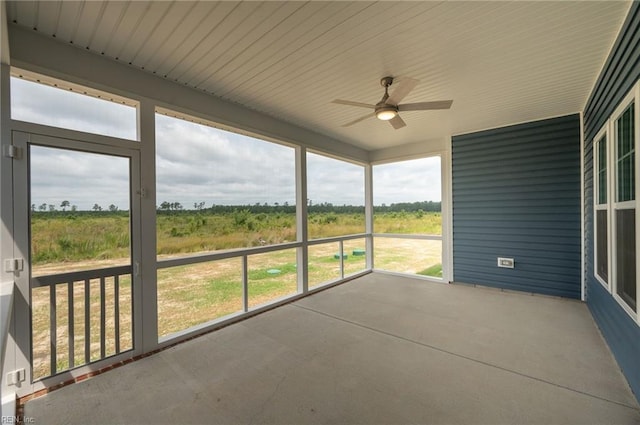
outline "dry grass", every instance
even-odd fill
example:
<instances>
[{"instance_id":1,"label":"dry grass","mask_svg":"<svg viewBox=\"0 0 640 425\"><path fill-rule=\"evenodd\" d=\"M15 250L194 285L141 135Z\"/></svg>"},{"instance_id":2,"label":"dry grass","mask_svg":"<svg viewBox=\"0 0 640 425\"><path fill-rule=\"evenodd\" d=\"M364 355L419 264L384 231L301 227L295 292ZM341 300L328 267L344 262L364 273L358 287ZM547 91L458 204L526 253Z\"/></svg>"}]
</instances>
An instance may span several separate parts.
<instances>
[{"instance_id":1,"label":"dry grass","mask_svg":"<svg viewBox=\"0 0 640 425\"><path fill-rule=\"evenodd\" d=\"M442 242L434 240L406 239L379 237L374 239L374 264L375 268L404 273L417 274L431 267L442 263Z\"/></svg>"}]
</instances>

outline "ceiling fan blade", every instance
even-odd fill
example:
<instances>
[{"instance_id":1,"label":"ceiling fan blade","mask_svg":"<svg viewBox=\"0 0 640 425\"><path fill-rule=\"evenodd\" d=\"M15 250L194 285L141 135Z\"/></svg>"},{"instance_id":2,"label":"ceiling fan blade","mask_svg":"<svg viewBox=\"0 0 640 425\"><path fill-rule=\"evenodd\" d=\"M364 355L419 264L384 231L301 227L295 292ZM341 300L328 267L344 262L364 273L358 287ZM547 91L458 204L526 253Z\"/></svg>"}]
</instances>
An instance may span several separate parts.
<instances>
[{"instance_id":1,"label":"ceiling fan blade","mask_svg":"<svg viewBox=\"0 0 640 425\"><path fill-rule=\"evenodd\" d=\"M398 105L398 111L407 111L430 110L434 110L449 109L454 101L452 100L447 100L445 101L441 101L423 102L406 104Z\"/></svg>"},{"instance_id":2,"label":"ceiling fan blade","mask_svg":"<svg viewBox=\"0 0 640 425\"><path fill-rule=\"evenodd\" d=\"M388 121L393 127L396 130L406 126L406 124L402 118L398 115L395 116L395 117Z\"/></svg>"},{"instance_id":3,"label":"ceiling fan blade","mask_svg":"<svg viewBox=\"0 0 640 425\"><path fill-rule=\"evenodd\" d=\"M371 109L375 108L375 105L358 102L351 101L338 99L334 99L331 103L333 103L351 106L362 107L367 108L371 108Z\"/></svg>"},{"instance_id":4,"label":"ceiling fan blade","mask_svg":"<svg viewBox=\"0 0 640 425\"><path fill-rule=\"evenodd\" d=\"M411 78L405 77L400 81L398 85L393 92L385 102L389 104L398 105L401 100L419 83L419 81Z\"/></svg>"},{"instance_id":5,"label":"ceiling fan blade","mask_svg":"<svg viewBox=\"0 0 640 425\"><path fill-rule=\"evenodd\" d=\"M343 125L341 126L344 127L348 127L366 119L373 117L375 117L375 113L370 113L350 122Z\"/></svg>"}]
</instances>

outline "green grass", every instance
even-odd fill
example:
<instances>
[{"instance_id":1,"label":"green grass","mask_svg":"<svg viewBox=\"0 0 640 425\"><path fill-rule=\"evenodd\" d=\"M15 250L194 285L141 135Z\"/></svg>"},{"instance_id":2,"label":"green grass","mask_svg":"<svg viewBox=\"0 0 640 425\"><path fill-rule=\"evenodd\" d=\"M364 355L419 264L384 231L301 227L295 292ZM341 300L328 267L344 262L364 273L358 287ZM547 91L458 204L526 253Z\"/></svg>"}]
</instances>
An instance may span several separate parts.
<instances>
[{"instance_id":1,"label":"green grass","mask_svg":"<svg viewBox=\"0 0 640 425\"><path fill-rule=\"evenodd\" d=\"M374 232L379 233L416 234L442 235L441 221L441 213L437 212L419 212L398 212L374 213Z\"/></svg>"},{"instance_id":2,"label":"green grass","mask_svg":"<svg viewBox=\"0 0 640 425\"><path fill-rule=\"evenodd\" d=\"M51 216L44 214L37 214L32 217L31 225L32 258L33 264L96 259L123 258L128 256L130 243L128 227L129 223L128 217L119 214L92 216L59 215Z\"/></svg>"},{"instance_id":3,"label":"green grass","mask_svg":"<svg viewBox=\"0 0 640 425\"><path fill-rule=\"evenodd\" d=\"M209 279L205 282L203 291L196 292L188 288L182 288L178 290L172 291L172 295L181 302L192 304L195 308L206 307L215 304L227 302L242 296L242 291L241 282L232 280Z\"/></svg>"},{"instance_id":4,"label":"green grass","mask_svg":"<svg viewBox=\"0 0 640 425\"><path fill-rule=\"evenodd\" d=\"M427 276L436 277L442 278L442 264L436 264L421 271L416 274Z\"/></svg>"}]
</instances>

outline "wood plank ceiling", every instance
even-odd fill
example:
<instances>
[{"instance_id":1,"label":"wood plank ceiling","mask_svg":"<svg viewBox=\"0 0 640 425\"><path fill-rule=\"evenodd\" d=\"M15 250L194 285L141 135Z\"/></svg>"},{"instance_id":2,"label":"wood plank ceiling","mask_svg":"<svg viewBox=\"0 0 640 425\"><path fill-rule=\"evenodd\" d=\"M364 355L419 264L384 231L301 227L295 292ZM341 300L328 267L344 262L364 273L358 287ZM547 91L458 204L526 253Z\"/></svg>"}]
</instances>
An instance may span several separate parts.
<instances>
[{"instance_id":1,"label":"wood plank ceiling","mask_svg":"<svg viewBox=\"0 0 640 425\"><path fill-rule=\"evenodd\" d=\"M454 134L578 112L582 110L628 10L629 2L594 1L584 2L371 2L361 1L311 2L71 1L7 1L7 12L9 23L22 26L99 55L103 55L149 73L271 115L368 150L375 150L413 143L428 143L438 150ZM329 103L337 98L376 104L384 92L378 81L385 76L417 78L421 82L403 101L408 102L454 99L453 107L449 111L405 112L401 114L408 126L398 130L373 118L347 128L340 126L363 115L368 110Z\"/></svg>"}]
</instances>

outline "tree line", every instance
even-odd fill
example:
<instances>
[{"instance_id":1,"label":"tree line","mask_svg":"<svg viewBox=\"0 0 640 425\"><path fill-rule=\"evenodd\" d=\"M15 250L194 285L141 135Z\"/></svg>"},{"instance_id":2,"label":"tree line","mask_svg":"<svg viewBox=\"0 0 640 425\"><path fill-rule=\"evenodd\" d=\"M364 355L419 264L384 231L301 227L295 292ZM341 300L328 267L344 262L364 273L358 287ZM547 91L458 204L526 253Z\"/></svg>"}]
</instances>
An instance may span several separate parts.
<instances>
[{"instance_id":1,"label":"tree line","mask_svg":"<svg viewBox=\"0 0 640 425\"><path fill-rule=\"evenodd\" d=\"M178 202L169 202L165 201L156 209L161 213L174 213L182 211L201 211L213 214L222 214L233 213L237 211L246 211L253 214L268 213L295 213L297 207L286 202L281 204L277 202L273 204L265 203L261 203L238 205L218 205L214 204L209 207L205 207L205 202L194 203L192 209L186 209ZM431 201L419 201L417 202L409 202L375 205L374 212L441 212L441 202ZM330 212L347 214L364 213L364 205L337 205L327 202L314 204L311 199L307 201L307 211L310 213L326 213Z\"/></svg>"},{"instance_id":2,"label":"tree line","mask_svg":"<svg viewBox=\"0 0 640 425\"><path fill-rule=\"evenodd\" d=\"M60 210L58 210L58 206L54 204L43 203L37 206L35 204L31 204L31 212L67 212L68 207L70 212L76 212L80 211L76 205L72 205L68 200L63 200L59 206ZM98 204L96 202L92 208L92 211L98 212L103 211L116 212L120 210L116 205L112 204L109 205L106 210Z\"/></svg>"},{"instance_id":3,"label":"tree line","mask_svg":"<svg viewBox=\"0 0 640 425\"><path fill-rule=\"evenodd\" d=\"M226 214L238 211L246 211L253 214L266 213L295 213L297 207L286 202L281 204L277 202L273 204L261 203L238 205L213 205L206 207L204 201L194 203L192 208L186 208L179 202L172 202L164 201L156 208L159 213L174 213L198 211L213 214ZM441 212L441 201L419 201L417 202L409 202L374 205L374 211L379 213L390 212ZM327 202L314 204L311 199L307 201L307 209L309 213L330 213L356 214L364 212L364 205L337 205ZM44 203L38 206L32 203L31 208L32 212L80 212L76 205L72 205L66 200L59 205ZM96 202L91 210L82 212L120 212L119 208L113 204L104 208Z\"/></svg>"}]
</instances>

